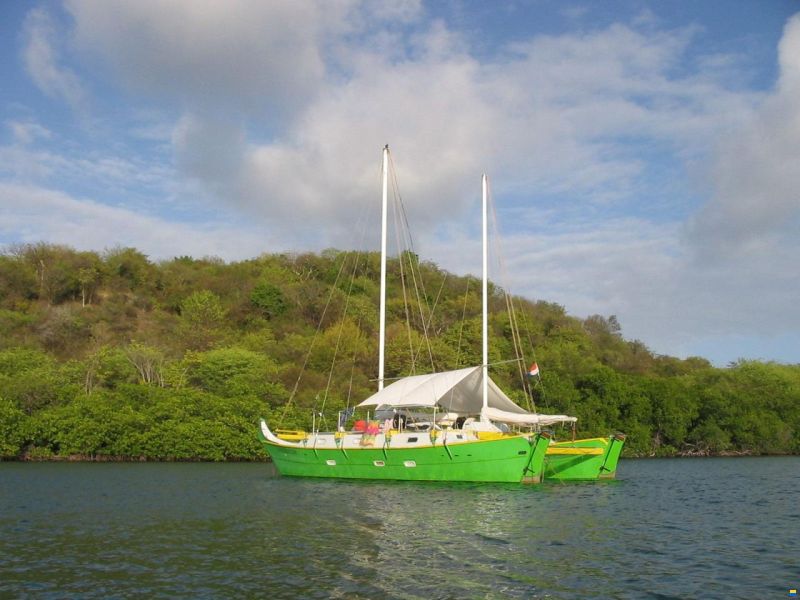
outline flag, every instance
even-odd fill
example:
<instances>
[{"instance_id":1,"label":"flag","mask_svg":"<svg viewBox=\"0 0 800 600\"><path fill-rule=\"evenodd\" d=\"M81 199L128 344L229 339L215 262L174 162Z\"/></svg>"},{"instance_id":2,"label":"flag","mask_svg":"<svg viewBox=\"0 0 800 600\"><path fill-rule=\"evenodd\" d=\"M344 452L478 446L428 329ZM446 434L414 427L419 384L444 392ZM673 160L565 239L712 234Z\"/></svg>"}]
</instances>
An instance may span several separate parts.
<instances>
[{"instance_id":1,"label":"flag","mask_svg":"<svg viewBox=\"0 0 800 600\"><path fill-rule=\"evenodd\" d=\"M539 375L539 369L538 365L535 361L531 366L528 374L530 377L534 377Z\"/></svg>"}]
</instances>

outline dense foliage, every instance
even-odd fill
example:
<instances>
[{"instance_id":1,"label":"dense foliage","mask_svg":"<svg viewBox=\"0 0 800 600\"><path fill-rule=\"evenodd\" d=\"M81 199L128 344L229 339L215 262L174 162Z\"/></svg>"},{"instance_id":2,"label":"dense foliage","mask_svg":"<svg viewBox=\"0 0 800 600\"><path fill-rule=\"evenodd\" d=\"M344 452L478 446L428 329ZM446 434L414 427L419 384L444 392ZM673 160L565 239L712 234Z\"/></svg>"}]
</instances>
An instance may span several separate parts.
<instances>
[{"instance_id":1,"label":"dense foliage","mask_svg":"<svg viewBox=\"0 0 800 600\"><path fill-rule=\"evenodd\" d=\"M309 426L313 411L324 411L327 427L334 425L336 411L365 397L375 388L379 256L329 251L320 254L270 255L235 263L183 257L156 264L134 248L118 248L101 254L45 244L12 247L0 256L0 457L46 458L57 456L227 460L264 458L254 433L259 415L285 427ZM578 415L581 436L627 432L626 454L800 453L800 366L741 361L721 370L701 358L680 359L652 354L641 342L624 340L615 317L592 316L584 320L571 317L557 304L514 299L527 359L535 358L542 369L541 382L532 390L537 410ZM448 273L407 253L390 263L387 377L480 363L480 299L476 280ZM502 291L493 287L490 301L493 377L521 405L528 403L519 375L519 363L503 361L514 357L512 330ZM421 290L421 299L404 302L400 279Z\"/></svg>"}]
</instances>

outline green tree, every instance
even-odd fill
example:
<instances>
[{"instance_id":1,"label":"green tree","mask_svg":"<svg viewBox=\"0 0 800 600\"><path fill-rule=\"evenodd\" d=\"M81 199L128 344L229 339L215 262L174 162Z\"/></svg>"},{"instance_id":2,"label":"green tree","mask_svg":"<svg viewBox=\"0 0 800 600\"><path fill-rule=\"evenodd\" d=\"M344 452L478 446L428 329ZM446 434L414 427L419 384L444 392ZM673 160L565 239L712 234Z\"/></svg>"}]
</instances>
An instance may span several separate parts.
<instances>
[{"instance_id":1,"label":"green tree","mask_svg":"<svg viewBox=\"0 0 800 600\"><path fill-rule=\"evenodd\" d=\"M0 397L0 458L4 458L15 457L21 454L24 440L23 425L26 419L26 415L20 410L12 402Z\"/></svg>"},{"instance_id":2,"label":"green tree","mask_svg":"<svg viewBox=\"0 0 800 600\"><path fill-rule=\"evenodd\" d=\"M280 288L267 282L262 281L255 286L250 297L251 303L259 309L269 319L275 318L285 313L288 307L285 299L283 293Z\"/></svg>"},{"instance_id":3,"label":"green tree","mask_svg":"<svg viewBox=\"0 0 800 600\"><path fill-rule=\"evenodd\" d=\"M218 296L209 290L201 290L193 293L183 300L180 307L180 313L181 321L179 327L179 333L187 348L195 350L203 350L208 349L224 337L226 312Z\"/></svg>"}]
</instances>

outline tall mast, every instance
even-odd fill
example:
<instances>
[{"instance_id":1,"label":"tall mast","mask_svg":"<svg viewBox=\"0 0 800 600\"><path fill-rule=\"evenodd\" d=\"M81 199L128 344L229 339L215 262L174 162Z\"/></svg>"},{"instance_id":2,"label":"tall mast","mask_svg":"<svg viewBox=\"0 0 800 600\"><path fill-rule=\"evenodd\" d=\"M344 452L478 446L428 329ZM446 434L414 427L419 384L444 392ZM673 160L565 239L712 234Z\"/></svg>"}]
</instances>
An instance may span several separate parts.
<instances>
[{"instance_id":1,"label":"tall mast","mask_svg":"<svg viewBox=\"0 0 800 600\"><path fill-rule=\"evenodd\" d=\"M488 227L487 223L488 219L488 179L485 173L482 177L482 375L483 387L482 392L483 408L488 408Z\"/></svg>"},{"instance_id":2,"label":"tall mast","mask_svg":"<svg viewBox=\"0 0 800 600\"><path fill-rule=\"evenodd\" d=\"M381 252L380 308L379 343L379 361L378 384L378 392L384 388L385 342L386 298L386 271L387 231L388 193L388 159L389 149L387 144L383 150L382 173L382 211Z\"/></svg>"}]
</instances>

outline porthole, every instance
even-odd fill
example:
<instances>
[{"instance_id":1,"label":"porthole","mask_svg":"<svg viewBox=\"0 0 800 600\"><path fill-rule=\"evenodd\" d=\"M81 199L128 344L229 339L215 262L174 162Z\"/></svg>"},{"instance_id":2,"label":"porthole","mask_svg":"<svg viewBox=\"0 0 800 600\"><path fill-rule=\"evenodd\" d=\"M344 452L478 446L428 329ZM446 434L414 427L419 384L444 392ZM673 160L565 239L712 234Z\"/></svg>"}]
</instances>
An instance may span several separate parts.
<instances>
[{"instance_id":1,"label":"porthole","mask_svg":"<svg viewBox=\"0 0 800 600\"><path fill-rule=\"evenodd\" d=\"M403 462L404 466L409 468L414 467L416 467L416 462L412 460L408 460Z\"/></svg>"},{"instance_id":2,"label":"porthole","mask_svg":"<svg viewBox=\"0 0 800 600\"><path fill-rule=\"evenodd\" d=\"M329 466L335 466L337 461L330 459L326 461L326 464Z\"/></svg>"},{"instance_id":3,"label":"porthole","mask_svg":"<svg viewBox=\"0 0 800 600\"><path fill-rule=\"evenodd\" d=\"M376 460L377 461L373 461L374 466L378 467L382 467L385 466L385 462L384 461Z\"/></svg>"},{"instance_id":4,"label":"porthole","mask_svg":"<svg viewBox=\"0 0 800 600\"><path fill-rule=\"evenodd\" d=\"M408 443L418 442L418 437L409 437L408 439Z\"/></svg>"}]
</instances>

